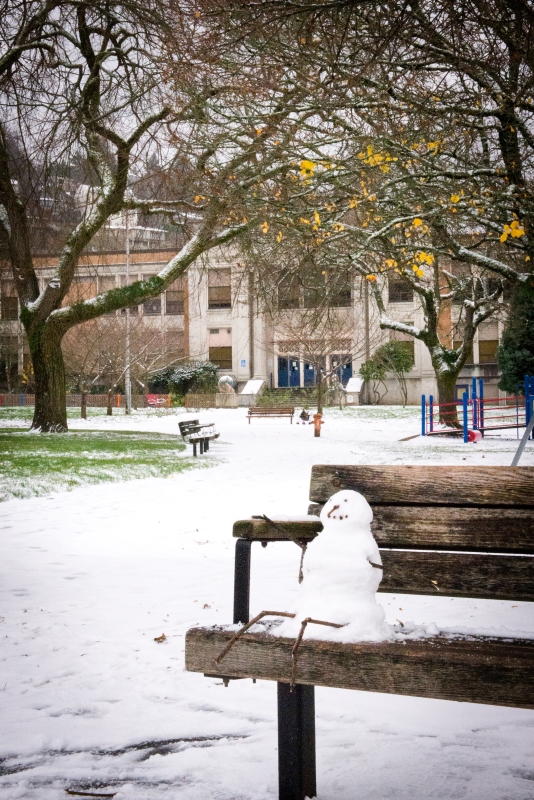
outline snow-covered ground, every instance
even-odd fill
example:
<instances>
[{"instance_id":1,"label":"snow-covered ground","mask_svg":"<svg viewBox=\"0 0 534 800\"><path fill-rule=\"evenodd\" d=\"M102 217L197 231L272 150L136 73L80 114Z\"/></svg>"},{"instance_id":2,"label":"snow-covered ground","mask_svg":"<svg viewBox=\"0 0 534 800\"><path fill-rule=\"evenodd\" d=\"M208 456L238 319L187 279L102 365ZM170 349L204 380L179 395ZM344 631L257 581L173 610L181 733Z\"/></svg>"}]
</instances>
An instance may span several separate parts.
<instances>
[{"instance_id":1,"label":"snow-covered ground","mask_svg":"<svg viewBox=\"0 0 534 800\"><path fill-rule=\"evenodd\" d=\"M230 622L233 584L232 521L254 514L305 514L311 466L316 463L510 464L517 445L514 432L473 445L444 439L398 441L420 431L416 409L361 408L345 412L327 411L321 439L313 438L313 428L273 419L245 421L245 409L200 412L201 421L215 420L222 435L210 452L211 469L193 470L168 478L99 485L42 498L9 501L0 505L2 539L0 629L0 798L66 798L65 789L108 792L131 800L274 800L277 796L276 685L269 682L234 681L225 689L219 681L183 671L184 632L192 625ZM316 688L319 800L451 799L526 800L534 797L534 711ZM534 632L534 616L530 604L381 595L389 621L435 622L441 628ZM300 551L290 542L253 550L252 611L288 607L295 591ZM174 432L183 409L175 415L146 414L71 422L71 427L112 428ZM521 464L534 464L534 446L529 443ZM167 638L161 645L153 640L164 632Z\"/></svg>"}]
</instances>

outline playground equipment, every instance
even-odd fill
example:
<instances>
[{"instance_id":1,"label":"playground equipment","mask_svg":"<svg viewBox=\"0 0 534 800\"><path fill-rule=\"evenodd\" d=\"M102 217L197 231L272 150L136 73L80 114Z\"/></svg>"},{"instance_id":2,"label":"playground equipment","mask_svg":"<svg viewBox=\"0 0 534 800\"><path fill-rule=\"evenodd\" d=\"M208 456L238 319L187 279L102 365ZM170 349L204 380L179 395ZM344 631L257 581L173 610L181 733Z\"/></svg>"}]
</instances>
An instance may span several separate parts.
<instances>
[{"instance_id":1,"label":"playground equipment","mask_svg":"<svg viewBox=\"0 0 534 800\"><path fill-rule=\"evenodd\" d=\"M534 376L525 376L524 395L517 394L512 396L492 398L485 398L483 378L473 378L470 398L467 392L463 393L462 401L442 404L435 403L432 394L427 400L424 394L421 402L422 420L422 435L462 435L465 442L478 440L479 436L474 436L472 432L479 432L483 437L485 432L494 430L517 429L528 426L531 419L534 415Z\"/></svg>"}]
</instances>

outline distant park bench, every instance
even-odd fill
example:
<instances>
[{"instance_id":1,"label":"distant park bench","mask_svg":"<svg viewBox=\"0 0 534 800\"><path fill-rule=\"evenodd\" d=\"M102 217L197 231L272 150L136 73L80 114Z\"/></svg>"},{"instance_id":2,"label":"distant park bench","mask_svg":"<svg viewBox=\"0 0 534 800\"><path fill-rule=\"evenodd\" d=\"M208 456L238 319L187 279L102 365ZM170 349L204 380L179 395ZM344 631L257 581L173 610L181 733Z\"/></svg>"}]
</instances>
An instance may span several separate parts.
<instances>
[{"instance_id":1,"label":"distant park bench","mask_svg":"<svg viewBox=\"0 0 534 800\"><path fill-rule=\"evenodd\" d=\"M248 421L250 425L251 418L256 417L289 417L292 424L295 411L294 407L249 407L248 412Z\"/></svg>"},{"instance_id":2,"label":"distant park bench","mask_svg":"<svg viewBox=\"0 0 534 800\"><path fill-rule=\"evenodd\" d=\"M197 444L201 455L209 450L209 442L219 438L220 434L216 432L214 423L199 424L198 420L179 421L179 427L183 440L187 443L193 444L193 455L197 457Z\"/></svg>"},{"instance_id":3,"label":"distant park bench","mask_svg":"<svg viewBox=\"0 0 534 800\"><path fill-rule=\"evenodd\" d=\"M382 592L515 601L534 601L533 569L534 541L534 467L363 466L326 466L312 467L309 514L317 514L332 494L345 488L362 492L374 510L373 533L381 550L383 568ZM534 709L534 640L475 635L425 638L390 642L346 644L305 638L300 645L294 688L291 684L293 640L257 632L243 634L219 663L214 662L236 631L218 627L189 629L186 639L186 669L227 680L242 678L272 680L278 683L279 800L298 800L316 796L314 685ZM233 533L236 540L234 600L234 623L249 622L250 566L252 542L310 541L323 530L320 520L279 522L260 517L235 522Z\"/></svg>"}]
</instances>

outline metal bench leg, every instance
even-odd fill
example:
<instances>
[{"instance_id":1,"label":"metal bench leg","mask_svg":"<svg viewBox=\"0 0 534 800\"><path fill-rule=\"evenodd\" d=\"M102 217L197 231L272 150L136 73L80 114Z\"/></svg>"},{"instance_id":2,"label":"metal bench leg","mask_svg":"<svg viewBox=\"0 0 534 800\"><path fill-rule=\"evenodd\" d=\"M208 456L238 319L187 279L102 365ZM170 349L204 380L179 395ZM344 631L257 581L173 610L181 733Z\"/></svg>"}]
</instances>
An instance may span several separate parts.
<instances>
[{"instance_id":1,"label":"metal bench leg","mask_svg":"<svg viewBox=\"0 0 534 800\"><path fill-rule=\"evenodd\" d=\"M195 441L193 441L193 454L196 458L197 454L197 442Z\"/></svg>"},{"instance_id":2,"label":"metal bench leg","mask_svg":"<svg viewBox=\"0 0 534 800\"><path fill-rule=\"evenodd\" d=\"M279 771L279 800L300 800L316 797L315 722L314 695L314 686L298 684L292 688L286 683L278 683L278 749Z\"/></svg>"},{"instance_id":3,"label":"metal bench leg","mask_svg":"<svg viewBox=\"0 0 534 800\"><path fill-rule=\"evenodd\" d=\"M203 440L204 439L199 439L199 445L200 455L202 455L204 451Z\"/></svg>"},{"instance_id":4,"label":"metal bench leg","mask_svg":"<svg viewBox=\"0 0 534 800\"><path fill-rule=\"evenodd\" d=\"M204 450L206 453L209 449L209 440L207 437L204 441Z\"/></svg>"},{"instance_id":5,"label":"metal bench leg","mask_svg":"<svg viewBox=\"0 0 534 800\"><path fill-rule=\"evenodd\" d=\"M234 624L246 624L249 620L250 575L251 549L252 540L243 539L237 539L235 553L234 592L234 601L233 620Z\"/></svg>"}]
</instances>

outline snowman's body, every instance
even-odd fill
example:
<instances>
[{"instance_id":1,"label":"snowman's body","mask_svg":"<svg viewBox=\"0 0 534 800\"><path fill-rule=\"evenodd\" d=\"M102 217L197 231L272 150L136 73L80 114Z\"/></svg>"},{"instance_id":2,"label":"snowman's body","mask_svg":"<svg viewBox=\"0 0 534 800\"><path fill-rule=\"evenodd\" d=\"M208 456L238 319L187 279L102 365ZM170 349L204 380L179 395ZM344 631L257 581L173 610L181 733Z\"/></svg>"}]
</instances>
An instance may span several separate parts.
<instances>
[{"instance_id":1,"label":"snowman's body","mask_svg":"<svg viewBox=\"0 0 534 800\"><path fill-rule=\"evenodd\" d=\"M295 619L286 618L275 634L282 636L297 636L303 620L308 617L345 626L337 629L329 626L315 625L308 627L307 637L347 642L366 641L377 641L392 638L392 631L385 621L384 609L376 602L376 592L382 578L381 559L378 547L371 532L372 510L363 496L356 492L345 490L333 495L325 505L321 513L323 531L308 546L304 561L303 580L297 597L291 609L295 614Z\"/></svg>"}]
</instances>

